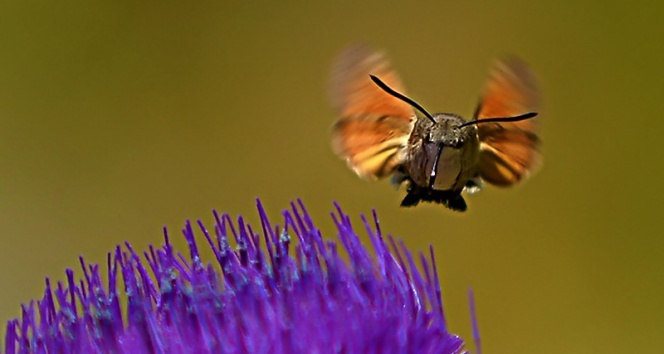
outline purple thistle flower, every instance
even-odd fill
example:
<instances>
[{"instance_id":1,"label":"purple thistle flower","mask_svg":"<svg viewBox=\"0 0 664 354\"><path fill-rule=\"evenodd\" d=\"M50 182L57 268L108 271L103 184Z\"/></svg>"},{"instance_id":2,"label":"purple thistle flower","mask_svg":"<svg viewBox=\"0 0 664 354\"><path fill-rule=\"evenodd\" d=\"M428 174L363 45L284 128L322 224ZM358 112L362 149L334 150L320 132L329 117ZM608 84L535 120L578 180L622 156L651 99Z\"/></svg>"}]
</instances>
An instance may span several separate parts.
<instances>
[{"instance_id":1,"label":"purple thistle flower","mask_svg":"<svg viewBox=\"0 0 664 354\"><path fill-rule=\"evenodd\" d=\"M229 215L215 213L214 237L199 220L199 226L215 256L216 264L205 264L201 261L192 226L188 221L183 231L189 247L188 258L174 250L165 231L165 243L159 250L152 247L141 256L126 242L124 249L119 246L107 256L108 279L101 278L99 265L88 265L80 258L84 277L77 281L71 268L66 270L67 282L54 285L47 279L43 298L22 307L22 317L8 322L5 339L5 354L22 353L465 353L463 340L447 331L432 247L428 257L420 253L421 272L417 268L415 258L400 242L396 243L391 236L384 237L375 214L373 225L361 217L373 247L373 254L362 245L347 216L338 208L332 216L338 230L338 240L349 257L340 256L337 243L324 240L300 201L283 212L284 222L281 228L270 223L262 206L258 201L262 237L239 216L235 224ZM228 245L231 234L237 246L234 250Z\"/></svg>"}]
</instances>

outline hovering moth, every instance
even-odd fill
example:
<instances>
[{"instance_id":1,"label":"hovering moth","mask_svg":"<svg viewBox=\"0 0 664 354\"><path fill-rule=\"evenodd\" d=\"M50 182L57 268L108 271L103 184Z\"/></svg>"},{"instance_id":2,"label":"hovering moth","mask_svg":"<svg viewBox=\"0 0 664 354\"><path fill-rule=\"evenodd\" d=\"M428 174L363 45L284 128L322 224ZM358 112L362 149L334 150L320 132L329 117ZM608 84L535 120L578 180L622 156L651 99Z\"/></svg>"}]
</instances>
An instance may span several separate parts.
<instances>
[{"instance_id":1,"label":"hovering moth","mask_svg":"<svg viewBox=\"0 0 664 354\"><path fill-rule=\"evenodd\" d=\"M512 186L522 181L539 166L540 158L536 116L539 103L539 89L534 75L526 63L515 57L497 61L491 68L478 104L471 120L467 121L459 115L448 113L431 114L416 102L406 96L404 86L385 55L366 46L352 46L341 53L333 64L329 89L331 102L339 118L333 126L332 141L333 149L357 175L364 179L375 180L391 176L394 184L407 186L407 193L400 205L406 207L414 206L422 202L439 203L454 211L466 211L468 207L461 192L472 193L480 191L483 181L499 187Z\"/></svg>"}]
</instances>

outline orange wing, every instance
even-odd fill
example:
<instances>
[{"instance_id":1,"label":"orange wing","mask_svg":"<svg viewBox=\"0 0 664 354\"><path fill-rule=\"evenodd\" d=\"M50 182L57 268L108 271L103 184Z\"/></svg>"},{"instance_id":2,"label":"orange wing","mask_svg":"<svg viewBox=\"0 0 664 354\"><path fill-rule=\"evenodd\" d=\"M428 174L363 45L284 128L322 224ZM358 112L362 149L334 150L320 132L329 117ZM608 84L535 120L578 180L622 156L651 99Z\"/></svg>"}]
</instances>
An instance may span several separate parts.
<instances>
[{"instance_id":1,"label":"orange wing","mask_svg":"<svg viewBox=\"0 0 664 354\"><path fill-rule=\"evenodd\" d=\"M485 181L498 186L509 186L517 183L535 171L541 165L541 157L539 151L540 140L536 134L538 121L542 118L538 114L537 118L514 122L477 124L480 143L480 170L481 176ZM530 112L537 112L539 107L540 95L536 78L526 63L515 57L498 62L493 66L486 84L476 118L480 120L486 118L515 116Z\"/></svg>"},{"instance_id":2,"label":"orange wing","mask_svg":"<svg viewBox=\"0 0 664 354\"><path fill-rule=\"evenodd\" d=\"M333 66L330 87L330 99L340 118L334 125L332 141L334 152L345 159L349 165L361 178L376 179L389 176L403 160L403 152L408 140L415 114L412 108L406 103L388 94L371 81L370 74L378 77L389 86L403 94L404 89L398 76L392 69L386 56L365 46L353 46L340 53Z\"/></svg>"}]
</instances>

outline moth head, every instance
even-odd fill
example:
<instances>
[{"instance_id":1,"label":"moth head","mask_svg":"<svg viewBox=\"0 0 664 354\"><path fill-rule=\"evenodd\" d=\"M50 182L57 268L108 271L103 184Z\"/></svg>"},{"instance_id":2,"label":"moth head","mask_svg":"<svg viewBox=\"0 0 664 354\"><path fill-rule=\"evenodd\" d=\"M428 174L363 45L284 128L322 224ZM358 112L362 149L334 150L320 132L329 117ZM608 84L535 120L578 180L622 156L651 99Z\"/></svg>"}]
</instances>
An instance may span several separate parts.
<instances>
[{"instance_id":1,"label":"moth head","mask_svg":"<svg viewBox=\"0 0 664 354\"><path fill-rule=\"evenodd\" d=\"M465 121L460 116L446 113L432 115L436 124L432 123L425 141L431 143L454 148L462 148L465 142L467 141L476 134L476 128L472 125L459 128ZM426 123L431 122L427 120Z\"/></svg>"}]
</instances>

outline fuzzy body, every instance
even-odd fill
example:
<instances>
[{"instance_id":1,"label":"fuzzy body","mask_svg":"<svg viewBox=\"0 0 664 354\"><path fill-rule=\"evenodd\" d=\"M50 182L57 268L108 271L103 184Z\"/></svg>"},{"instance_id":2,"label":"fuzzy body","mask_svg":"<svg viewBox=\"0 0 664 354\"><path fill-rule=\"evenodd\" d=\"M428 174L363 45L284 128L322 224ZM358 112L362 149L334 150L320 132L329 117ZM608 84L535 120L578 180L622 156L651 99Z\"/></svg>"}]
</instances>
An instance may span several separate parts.
<instances>
[{"instance_id":1,"label":"fuzzy body","mask_svg":"<svg viewBox=\"0 0 664 354\"><path fill-rule=\"evenodd\" d=\"M417 118L406 149L406 157L400 169L400 175L396 182L409 182L408 194L401 205L412 206L422 201L442 203L454 210L462 211L467 208L460 194L466 186L477 186L479 173L479 159L480 145L477 133L477 128L473 125L457 128L466 121L460 116L445 113L433 114L436 124L427 118Z\"/></svg>"}]
</instances>

